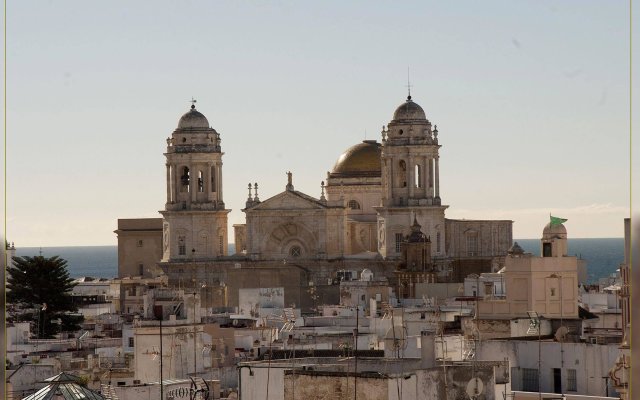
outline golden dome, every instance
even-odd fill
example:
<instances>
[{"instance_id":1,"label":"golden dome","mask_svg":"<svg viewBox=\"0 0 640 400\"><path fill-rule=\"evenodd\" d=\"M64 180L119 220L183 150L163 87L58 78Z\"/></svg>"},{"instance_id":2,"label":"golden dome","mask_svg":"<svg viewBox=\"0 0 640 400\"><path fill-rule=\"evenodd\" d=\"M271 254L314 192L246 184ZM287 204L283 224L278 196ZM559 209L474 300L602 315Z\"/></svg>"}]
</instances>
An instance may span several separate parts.
<instances>
[{"instance_id":1,"label":"golden dome","mask_svg":"<svg viewBox=\"0 0 640 400\"><path fill-rule=\"evenodd\" d=\"M381 177L381 153L380 144L373 140L366 140L361 143L351 147L344 152L339 158L335 164L329 177L337 178L348 177Z\"/></svg>"}]
</instances>

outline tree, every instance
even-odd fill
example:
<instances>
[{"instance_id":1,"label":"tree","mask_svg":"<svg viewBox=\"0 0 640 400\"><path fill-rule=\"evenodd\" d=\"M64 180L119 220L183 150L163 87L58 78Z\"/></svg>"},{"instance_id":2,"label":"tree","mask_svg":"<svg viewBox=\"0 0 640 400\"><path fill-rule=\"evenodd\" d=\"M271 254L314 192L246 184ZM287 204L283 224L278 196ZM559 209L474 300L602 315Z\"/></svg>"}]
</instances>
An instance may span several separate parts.
<instances>
[{"instance_id":1,"label":"tree","mask_svg":"<svg viewBox=\"0 0 640 400\"><path fill-rule=\"evenodd\" d=\"M69 313L78 311L72 300L71 291L76 285L69 276L66 266L67 261L57 256L49 258L41 256L30 257L13 257L13 265L8 269L9 275L7 282L7 301L12 319L24 321L32 321L36 323L38 337L51 337L56 333L62 331L77 330L81 327L78 324L84 319ZM59 319L60 324L55 323Z\"/></svg>"}]
</instances>

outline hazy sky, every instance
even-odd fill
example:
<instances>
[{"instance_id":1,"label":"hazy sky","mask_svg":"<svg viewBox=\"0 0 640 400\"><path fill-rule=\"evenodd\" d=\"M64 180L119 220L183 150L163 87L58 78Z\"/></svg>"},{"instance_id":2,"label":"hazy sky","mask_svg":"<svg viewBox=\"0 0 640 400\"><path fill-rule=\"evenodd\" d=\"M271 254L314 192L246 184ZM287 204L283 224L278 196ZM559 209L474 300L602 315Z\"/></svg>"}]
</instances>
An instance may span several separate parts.
<instances>
[{"instance_id":1,"label":"hazy sky","mask_svg":"<svg viewBox=\"0 0 640 400\"><path fill-rule=\"evenodd\" d=\"M514 220L514 238L538 238L551 213L569 219L566 224L570 237L622 237L623 219L629 212L629 14L627 1L433 1L397 2L135 1L82 1L17 1L8 3L7 50L7 238L18 246L82 245L114 244L117 218L157 217L165 202L165 142L193 98L222 138L225 204L232 210L228 224L242 223L247 182L258 182L262 201L286 189L286 171L292 170L295 189L319 198L320 184L343 150L366 138L380 140L380 131L406 96L407 65L411 68L412 96L439 130L441 196L451 218Z\"/></svg>"}]
</instances>

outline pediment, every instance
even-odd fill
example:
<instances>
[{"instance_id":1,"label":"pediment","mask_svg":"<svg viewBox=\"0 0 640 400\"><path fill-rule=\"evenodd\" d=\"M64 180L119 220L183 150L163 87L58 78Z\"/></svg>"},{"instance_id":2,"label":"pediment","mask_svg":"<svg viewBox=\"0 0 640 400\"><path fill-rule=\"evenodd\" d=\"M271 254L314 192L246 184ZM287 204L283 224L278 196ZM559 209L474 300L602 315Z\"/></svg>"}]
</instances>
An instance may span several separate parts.
<instances>
[{"instance_id":1,"label":"pediment","mask_svg":"<svg viewBox=\"0 0 640 400\"><path fill-rule=\"evenodd\" d=\"M250 209L250 211L267 210L301 210L320 209L327 208L320 201L313 198L302 193L294 191L285 191L264 201Z\"/></svg>"}]
</instances>

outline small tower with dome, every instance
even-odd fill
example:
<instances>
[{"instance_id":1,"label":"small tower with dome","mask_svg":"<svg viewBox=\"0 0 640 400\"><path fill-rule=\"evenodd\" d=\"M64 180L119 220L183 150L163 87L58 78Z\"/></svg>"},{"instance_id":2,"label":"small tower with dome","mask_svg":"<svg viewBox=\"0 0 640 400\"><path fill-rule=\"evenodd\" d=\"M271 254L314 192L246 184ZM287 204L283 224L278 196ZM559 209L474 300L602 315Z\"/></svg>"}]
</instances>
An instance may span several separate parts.
<instances>
[{"instance_id":1,"label":"small tower with dome","mask_svg":"<svg viewBox=\"0 0 640 400\"><path fill-rule=\"evenodd\" d=\"M541 242L541 257L563 257L567 256L567 232L566 228L563 224L567 220L554 217L551 217L551 221L544 227Z\"/></svg>"},{"instance_id":2,"label":"small tower with dome","mask_svg":"<svg viewBox=\"0 0 640 400\"><path fill-rule=\"evenodd\" d=\"M395 272L398 282L397 291L399 298L416 298L416 284L435 282L435 276L431 259L431 239L421 231L421 226L414 217L410 234L405 237L401 245L402 256L402 260Z\"/></svg>"},{"instance_id":3,"label":"small tower with dome","mask_svg":"<svg viewBox=\"0 0 640 400\"><path fill-rule=\"evenodd\" d=\"M163 261L178 261L214 258L227 255L227 214L232 210L227 210L223 199L222 170L222 155L220 134L210 126L206 117L192 104L191 109L181 117L176 128L167 140L166 163L166 201L165 208L161 213L163 217Z\"/></svg>"}]
</instances>

